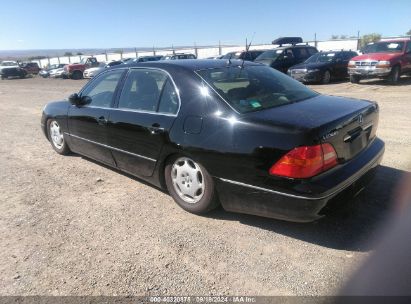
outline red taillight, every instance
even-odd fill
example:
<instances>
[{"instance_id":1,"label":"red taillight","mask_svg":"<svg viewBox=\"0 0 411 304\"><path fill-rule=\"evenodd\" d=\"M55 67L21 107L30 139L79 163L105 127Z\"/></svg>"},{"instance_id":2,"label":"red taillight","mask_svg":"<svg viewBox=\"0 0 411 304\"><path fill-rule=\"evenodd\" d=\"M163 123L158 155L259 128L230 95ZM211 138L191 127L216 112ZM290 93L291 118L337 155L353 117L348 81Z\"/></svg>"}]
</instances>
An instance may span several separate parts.
<instances>
[{"instance_id":1,"label":"red taillight","mask_svg":"<svg viewBox=\"0 0 411 304\"><path fill-rule=\"evenodd\" d=\"M321 145L297 147L290 151L272 166L269 171L270 174L292 178L309 178L327 170L337 165L337 155L332 145L327 143Z\"/></svg>"}]
</instances>

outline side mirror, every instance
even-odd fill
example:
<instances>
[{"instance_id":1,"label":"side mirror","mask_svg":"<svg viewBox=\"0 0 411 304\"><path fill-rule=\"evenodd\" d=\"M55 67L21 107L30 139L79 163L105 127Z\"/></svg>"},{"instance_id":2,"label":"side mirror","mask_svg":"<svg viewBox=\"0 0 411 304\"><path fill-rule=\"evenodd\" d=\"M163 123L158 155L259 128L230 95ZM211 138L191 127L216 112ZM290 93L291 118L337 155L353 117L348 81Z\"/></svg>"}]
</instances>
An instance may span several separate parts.
<instances>
[{"instance_id":1,"label":"side mirror","mask_svg":"<svg viewBox=\"0 0 411 304\"><path fill-rule=\"evenodd\" d=\"M89 104L92 100L91 97L87 96L83 96L81 97L76 93L72 94L71 94L68 99L71 104L77 106L81 106Z\"/></svg>"},{"instance_id":2,"label":"side mirror","mask_svg":"<svg viewBox=\"0 0 411 304\"><path fill-rule=\"evenodd\" d=\"M73 105L78 105L80 100L80 98L78 94L76 93L71 94L68 98L68 101Z\"/></svg>"}]
</instances>

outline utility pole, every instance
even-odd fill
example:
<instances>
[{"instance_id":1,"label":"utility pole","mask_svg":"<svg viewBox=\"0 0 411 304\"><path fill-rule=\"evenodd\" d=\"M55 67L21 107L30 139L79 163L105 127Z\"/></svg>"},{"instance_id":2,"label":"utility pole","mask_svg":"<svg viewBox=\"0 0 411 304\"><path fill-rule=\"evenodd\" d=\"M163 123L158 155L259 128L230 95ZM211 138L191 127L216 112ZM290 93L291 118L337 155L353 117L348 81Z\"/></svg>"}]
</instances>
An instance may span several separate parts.
<instances>
[{"instance_id":1,"label":"utility pole","mask_svg":"<svg viewBox=\"0 0 411 304\"><path fill-rule=\"evenodd\" d=\"M358 51L361 47L360 42L360 32L358 29L357 36L357 49Z\"/></svg>"}]
</instances>

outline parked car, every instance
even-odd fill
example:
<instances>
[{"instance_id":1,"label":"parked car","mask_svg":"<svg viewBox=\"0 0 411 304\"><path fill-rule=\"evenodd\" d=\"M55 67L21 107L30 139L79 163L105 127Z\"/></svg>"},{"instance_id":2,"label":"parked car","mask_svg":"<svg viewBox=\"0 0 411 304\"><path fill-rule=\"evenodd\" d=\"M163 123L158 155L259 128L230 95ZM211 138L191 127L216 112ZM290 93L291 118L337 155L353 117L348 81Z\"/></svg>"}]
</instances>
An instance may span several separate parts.
<instances>
[{"instance_id":1,"label":"parked car","mask_svg":"<svg viewBox=\"0 0 411 304\"><path fill-rule=\"evenodd\" d=\"M217 55L219 56L214 56L208 57L205 59L223 59L221 58L225 56L223 55Z\"/></svg>"},{"instance_id":2,"label":"parked car","mask_svg":"<svg viewBox=\"0 0 411 304\"><path fill-rule=\"evenodd\" d=\"M140 63L132 65L121 65L105 70L66 100L47 104L42 113L41 128L58 154L78 153L134 175L168 191L178 205L189 212L204 213L221 204L227 210L301 222L312 221L321 217L323 209L331 199L344 191L355 194L372 175L381 160L384 150L384 143L376 137L379 107L374 102L321 95L289 77L264 65L238 60L178 60L165 62Z\"/></svg>"},{"instance_id":3,"label":"parked car","mask_svg":"<svg viewBox=\"0 0 411 304\"><path fill-rule=\"evenodd\" d=\"M80 62L80 63L69 64L64 67L64 72L63 77L65 78L69 78L77 80L77 79L81 79L83 78L83 74L86 69L99 66L99 63L95 57L83 57Z\"/></svg>"},{"instance_id":4,"label":"parked car","mask_svg":"<svg viewBox=\"0 0 411 304\"><path fill-rule=\"evenodd\" d=\"M128 62L125 64L141 62L158 61L162 59L164 57L160 55L158 56L141 56L132 60L132 62Z\"/></svg>"},{"instance_id":5,"label":"parked car","mask_svg":"<svg viewBox=\"0 0 411 304\"><path fill-rule=\"evenodd\" d=\"M174 53L176 54L171 54L163 56L161 59L162 60L173 60L190 59L196 59L196 56L194 54L178 53Z\"/></svg>"},{"instance_id":6,"label":"parked car","mask_svg":"<svg viewBox=\"0 0 411 304\"><path fill-rule=\"evenodd\" d=\"M260 63L262 63L280 71L286 74L290 67L303 62L313 55L319 51L314 47L307 45L292 45L290 46L283 46L270 50L266 51L257 57L254 61Z\"/></svg>"},{"instance_id":7,"label":"parked car","mask_svg":"<svg viewBox=\"0 0 411 304\"><path fill-rule=\"evenodd\" d=\"M130 63L135 59L137 58L124 58L126 59L121 59L122 63Z\"/></svg>"},{"instance_id":8,"label":"parked car","mask_svg":"<svg viewBox=\"0 0 411 304\"><path fill-rule=\"evenodd\" d=\"M390 83L395 84L399 81L401 75L407 73L411 73L411 39L399 39L393 40L382 41L368 45L362 50L363 55L352 58L348 65L351 83L359 83L361 79L368 78L382 78L387 79Z\"/></svg>"},{"instance_id":9,"label":"parked car","mask_svg":"<svg viewBox=\"0 0 411 304\"><path fill-rule=\"evenodd\" d=\"M19 62L13 61L2 61L0 64L0 73L3 68L9 68L13 67L16 68L20 67L18 63Z\"/></svg>"},{"instance_id":10,"label":"parked car","mask_svg":"<svg viewBox=\"0 0 411 304\"><path fill-rule=\"evenodd\" d=\"M14 77L25 78L27 74L27 71L20 67L18 63L15 61L2 61L0 65L0 76L2 80L10 77Z\"/></svg>"},{"instance_id":11,"label":"parked car","mask_svg":"<svg viewBox=\"0 0 411 304\"><path fill-rule=\"evenodd\" d=\"M102 62L100 63L98 67L95 67L87 69L84 71L83 76L85 78L92 78L103 70L110 67L121 64L124 62L120 60L116 61L112 61L108 63Z\"/></svg>"},{"instance_id":12,"label":"parked car","mask_svg":"<svg viewBox=\"0 0 411 304\"><path fill-rule=\"evenodd\" d=\"M38 64L39 63L33 62L28 62L26 63L22 63L21 62L20 67L26 70L28 74L36 75L39 74L40 70L41 70Z\"/></svg>"},{"instance_id":13,"label":"parked car","mask_svg":"<svg viewBox=\"0 0 411 304\"><path fill-rule=\"evenodd\" d=\"M64 66L63 68L59 68L55 69L49 71L49 77L52 78L64 78L66 77L65 74Z\"/></svg>"},{"instance_id":14,"label":"parked car","mask_svg":"<svg viewBox=\"0 0 411 304\"><path fill-rule=\"evenodd\" d=\"M49 68L43 69L39 72L40 77L46 78L50 76L50 72L55 69L59 69L64 68L64 66L67 64L53 64L48 67Z\"/></svg>"},{"instance_id":15,"label":"parked car","mask_svg":"<svg viewBox=\"0 0 411 304\"><path fill-rule=\"evenodd\" d=\"M288 74L295 79L302 82L319 82L326 84L335 79L344 79L348 77L348 63L350 59L358 55L356 52L350 51L339 51L335 52L320 52L315 54L309 58L303 63L293 66L288 70Z\"/></svg>"},{"instance_id":16,"label":"parked car","mask_svg":"<svg viewBox=\"0 0 411 304\"><path fill-rule=\"evenodd\" d=\"M250 51L231 52L228 53L221 57L220 59L238 59L250 61L254 61L257 57L266 51L267 50L248 50Z\"/></svg>"}]
</instances>

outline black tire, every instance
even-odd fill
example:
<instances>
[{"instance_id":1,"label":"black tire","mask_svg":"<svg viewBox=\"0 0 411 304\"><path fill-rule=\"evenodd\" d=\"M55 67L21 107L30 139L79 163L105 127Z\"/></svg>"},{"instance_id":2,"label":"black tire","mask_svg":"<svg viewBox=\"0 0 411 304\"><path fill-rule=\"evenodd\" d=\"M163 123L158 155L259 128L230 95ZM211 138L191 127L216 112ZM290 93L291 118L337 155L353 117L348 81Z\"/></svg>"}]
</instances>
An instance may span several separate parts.
<instances>
[{"instance_id":1,"label":"black tire","mask_svg":"<svg viewBox=\"0 0 411 304\"><path fill-rule=\"evenodd\" d=\"M321 79L321 83L324 84L329 84L331 80L331 74L329 70L327 70L322 74Z\"/></svg>"},{"instance_id":2,"label":"black tire","mask_svg":"<svg viewBox=\"0 0 411 304\"><path fill-rule=\"evenodd\" d=\"M7 76L1 75L1 80L3 80L7 79Z\"/></svg>"},{"instance_id":3,"label":"black tire","mask_svg":"<svg viewBox=\"0 0 411 304\"><path fill-rule=\"evenodd\" d=\"M80 71L74 71L72 74L71 79L75 80L79 80L83 78L83 73Z\"/></svg>"},{"instance_id":4,"label":"black tire","mask_svg":"<svg viewBox=\"0 0 411 304\"><path fill-rule=\"evenodd\" d=\"M190 158L181 155L170 158L166 164L164 172L165 176L165 180L168 191L176 203L182 208L187 211L191 213L198 214L203 214L215 208L219 205L215 189L214 181L205 168L201 164L197 163ZM202 183L204 184L204 188L202 196L198 201L194 203L190 203L181 198L177 192L174 185L172 177L173 165L182 159L186 159L192 162L201 169L202 177Z\"/></svg>"},{"instance_id":5,"label":"black tire","mask_svg":"<svg viewBox=\"0 0 411 304\"><path fill-rule=\"evenodd\" d=\"M27 76L27 72L22 72L19 77L21 78L19 79L23 79Z\"/></svg>"},{"instance_id":6,"label":"black tire","mask_svg":"<svg viewBox=\"0 0 411 304\"><path fill-rule=\"evenodd\" d=\"M360 81L360 77L357 75L350 75L350 82L353 83L358 84Z\"/></svg>"},{"instance_id":7,"label":"black tire","mask_svg":"<svg viewBox=\"0 0 411 304\"><path fill-rule=\"evenodd\" d=\"M57 123L58 126L60 126L59 122L57 120L53 119L49 119L47 122L47 132L48 138L50 142L53 149L58 153L62 155L66 155L70 153L71 152L66 141L65 135L64 134L60 128L60 133L63 139L63 141L61 145L57 145L55 140L53 140L52 135L51 127L54 122Z\"/></svg>"},{"instance_id":8,"label":"black tire","mask_svg":"<svg viewBox=\"0 0 411 304\"><path fill-rule=\"evenodd\" d=\"M400 66L397 65L392 68L392 70L387 79L388 83L392 85L398 84L400 78L401 72Z\"/></svg>"}]
</instances>

